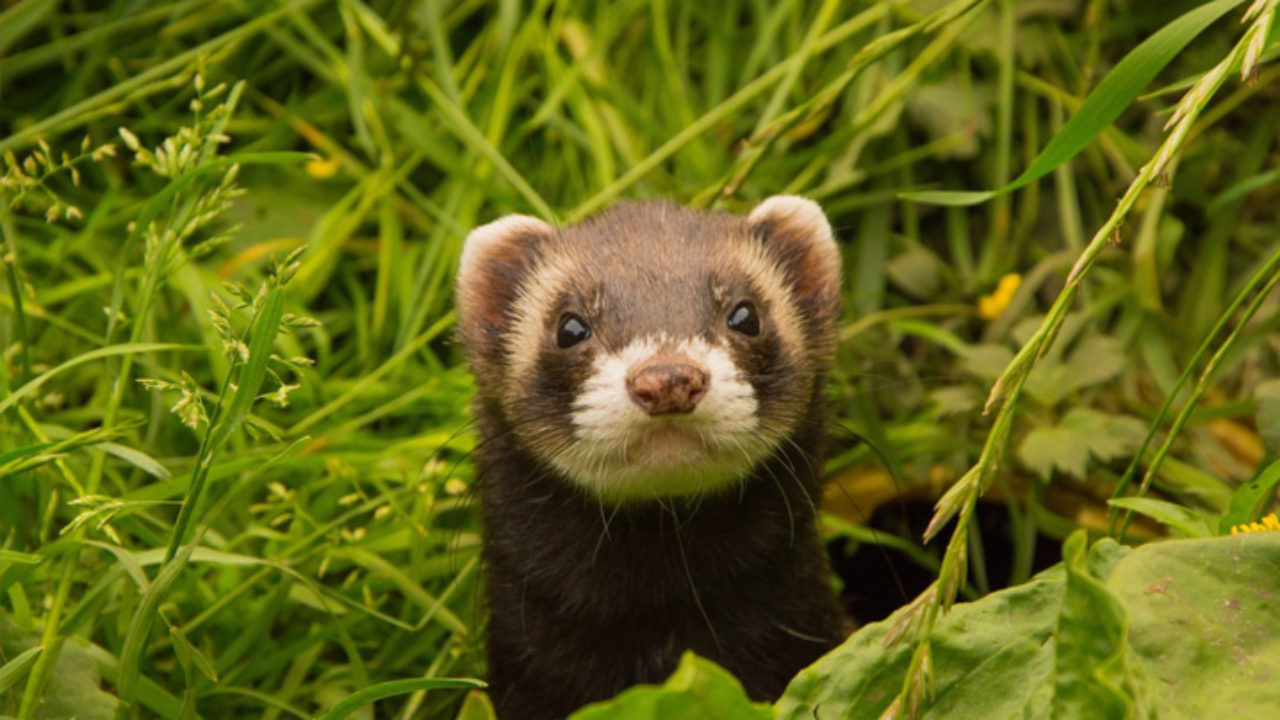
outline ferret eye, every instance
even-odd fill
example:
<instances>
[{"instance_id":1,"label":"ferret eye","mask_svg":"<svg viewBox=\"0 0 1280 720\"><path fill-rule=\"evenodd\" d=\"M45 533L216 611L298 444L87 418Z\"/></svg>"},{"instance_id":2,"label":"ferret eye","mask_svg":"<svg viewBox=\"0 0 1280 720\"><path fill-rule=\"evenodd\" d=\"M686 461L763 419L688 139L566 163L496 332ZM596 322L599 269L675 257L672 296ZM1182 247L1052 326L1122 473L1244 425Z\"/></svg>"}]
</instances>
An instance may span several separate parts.
<instances>
[{"instance_id":1,"label":"ferret eye","mask_svg":"<svg viewBox=\"0 0 1280 720\"><path fill-rule=\"evenodd\" d=\"M757 336L760 331L760 322L754 306L750 302L744 301L737 304L728 316L728 327L732 330L750 336Z\"/></svg>"},{"instance_id":2,"label":"ferret eye","mask_svg":"<svg viewBox=\"0 0 1280 720\"><path fill-rule=\"evenodd\" d=\"M556 340L559 348L565 349L584 341L591 336L591 330L581 318L571 313L561 317Z\"/></svg>"}]
</instances>

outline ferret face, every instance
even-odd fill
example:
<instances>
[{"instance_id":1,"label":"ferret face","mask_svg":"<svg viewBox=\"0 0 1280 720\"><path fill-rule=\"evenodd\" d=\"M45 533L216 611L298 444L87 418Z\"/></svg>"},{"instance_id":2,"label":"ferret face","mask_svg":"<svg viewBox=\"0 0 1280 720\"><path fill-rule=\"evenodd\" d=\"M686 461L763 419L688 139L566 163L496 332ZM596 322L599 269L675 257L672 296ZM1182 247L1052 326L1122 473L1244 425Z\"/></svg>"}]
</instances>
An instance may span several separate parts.
<instances>
[{"instance_id":1,"label":"ferret face","mask_svg":"<svg viewBox=\"0 0 1280 720\"><path fill-rule=\"evenodd\" d=\"M605 501L620 502L711 493L733 485L786 441L813 400L833 351L835 322L839 307L840 261L830 227L815 202L780 195L762 202L748 217L692 210L666 203L625 203L576 225L557 229L528 216L509 216L471 232L464 247L457 288L460 333L482 397L501 410L517 442L564 477Z\"/></svg>"}]
</instances>

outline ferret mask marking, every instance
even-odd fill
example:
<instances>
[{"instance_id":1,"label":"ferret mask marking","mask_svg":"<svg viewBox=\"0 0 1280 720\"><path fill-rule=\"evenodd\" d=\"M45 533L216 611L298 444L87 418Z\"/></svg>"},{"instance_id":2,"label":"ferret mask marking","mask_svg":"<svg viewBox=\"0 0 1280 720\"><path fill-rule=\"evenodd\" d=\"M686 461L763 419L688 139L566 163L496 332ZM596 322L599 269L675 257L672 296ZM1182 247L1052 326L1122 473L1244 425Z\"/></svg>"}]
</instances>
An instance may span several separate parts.
<instances>
[{"instance_id":1,"label":"ferret mask marking","mask_svg":"<svg viewBox=\"0 0 1280 720\"><path fill-rule=\"evenodd\" d=\"M709 493L731 486L774 451L793 429L833 351L839 302L840 259L829 224L815 202L791 196L776 196L761 203L746 218L655 203L625 203L573 226L557 229L528 216L509 216L471 232L464 247L458 282L459 326L480 395L504 414L521 445L593 495L612 502ZM626 387L627 371L665 347L686 355L708 372L706 394L688 414L650 416L632 400ZM752 300L764 328L759 338L733 333L725 324L734 304ZM583 317L592 337L570 348L556 347L557 322L566 311Z\"/></svg>"},{"instance_id":2,"label":"ferret mask marking","mask_svg":"<svg viewBox=\"0 0 1280 720\"><path fill-rule=\"evenodd\" d=\"M674 342L662 336L640 338L618 352L596 355L592 372L573 405L572 420L577 441L551 459L553 464L572 480L598 496L610 500L696 495L732 484L774 449L779 439L760 435L755 392L724 348L696 339ZM627 393L626 378L629 371L666 349L683 355L707 370L709 380L704 397L689 414L652 417L633 402Z\"/></svg>"}]
</instances>

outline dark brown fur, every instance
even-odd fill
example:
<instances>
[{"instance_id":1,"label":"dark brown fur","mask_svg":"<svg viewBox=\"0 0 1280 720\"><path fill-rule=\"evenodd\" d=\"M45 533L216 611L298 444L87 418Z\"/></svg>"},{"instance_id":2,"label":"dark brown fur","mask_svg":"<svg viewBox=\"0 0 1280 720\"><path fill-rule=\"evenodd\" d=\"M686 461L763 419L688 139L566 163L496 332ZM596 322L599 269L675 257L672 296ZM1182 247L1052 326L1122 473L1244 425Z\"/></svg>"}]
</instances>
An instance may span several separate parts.
<instances>
[{"instance_id":1,"label":"dark brown fur","mask_svg":"<svg viewBox=\"0 0 1280 720\"><path fill-rule=\"evenodd\" d=\"M714 660L735 674L755 700L776 699L794 673L837 644L842 623L813 516L820 491L821 396L838 307L839 269L807 245L785 221L750 228L743 217L693 211L667 204L627 204L589 221L487 256L471 279L460 282L461 331L479 385L475 409L482 436L475 455L482 501L490 617L488 635L491 693L503 720L551 720L638 683L665 680L686 648ZM558 315L569 309L590 317L601 347L619 348L632 338L657 332L724 342L756 392L761 420L790 430L778 449L736 487L712 495L611 505L591 496L545 463L545 455L572 435L570 408L591 365L592 345L561 350L547 340L529 376L512 377L504 335L513 319L518 286L555 252L573 254L576 273L545 320L550 338ZM777 265L791 284L790 301L802 310L804 348L784 348L768 306L761 306L763 331L755 338L737 338L723 329L723 318L739 297L761 298L761 287L724 269L737 243L773 243Z\"/></svg>"},{"instance_id":2,"label":"dark brown fur","mask_svg":"<svg viewBox=\"0 0 1280 720\"><path fill-rule=\"evenodd\" d=\"M602 507L514 446L484 454L480 462L490 618L488 629L489 678L499 717L508 720L547 720L564 717L585 703L606 699L634 684L662 682L671 672L685 648L712 659L736 675L754 700L774 700L793 675L840 641L841 619L829 581L829 569L815 528L812 501L818 497L813 441L820 426L816 405L814 415L797 434L799 447L788 445L735 491L714 497L616 508ZM484 413L485 437L499 437L508 430L494 414Z\"/></svg>"}]
</instances>

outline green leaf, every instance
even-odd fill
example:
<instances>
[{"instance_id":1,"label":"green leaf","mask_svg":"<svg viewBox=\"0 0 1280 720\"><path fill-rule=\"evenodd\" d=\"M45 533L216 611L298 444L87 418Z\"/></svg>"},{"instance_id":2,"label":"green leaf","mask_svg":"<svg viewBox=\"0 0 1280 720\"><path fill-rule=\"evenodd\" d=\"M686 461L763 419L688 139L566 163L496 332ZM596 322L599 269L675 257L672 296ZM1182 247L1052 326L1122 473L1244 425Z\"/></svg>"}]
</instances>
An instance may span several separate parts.
<instances>
[{"instance_id":1,"label":"green leaf","mask_svg":"<svg viewBox=\"0 0 1280 720\"><path fill-rule=\"evenodd\" d=\"M671 677L662 686L639 686L629 689L613 699L588 706L571 715L569 720L703 720L709 718L720 720L770 720L773 716L769 706L751 702L738 681L726 671L710 661L686 652Z\"/></svg>"},{"instance_id":2,"label":"green leaf","mask_svg":"<svg viewBox=\"0 0 1280 720\"><path fill-rule=\"evenodd\" d=\"M960 352L961 367L968 373L980 379L991 380L998 378L1013 358L1013 353L1007 348L1001 345L987 344L978 344L964 347Z\"/></svg>"},{"instance_id":3,"label":"green leaf","mask_svg":"<svg viewBox=\"0 0 1280 720\"><path fill-rule=\"evenodd\" d=\"M1257 190L1280 181L1280 170L1270 170L1246 178L1234 183L1216 196L1206 205L1204 211L1205 215L1211 217L1236 201L1242 199Z\"/></svg>"},{"instance_id":4,"label":"green leaf","mask_svg":"<svg viewBox=\"0 0 1280 720\"><path fill-rule=\"evenodd\" d=\"M1120 415L1112 415L1088 408L1081 407L1070 410L1062 418L1060 426L1076 433L1088 448L1091 454L1101 460L1106 461L1128 455L1138 447L1145 434L1146 426L1136 418Z\"/></svg>"},{"instance_id":5,"label":"green leaf","mask_svg":"<svg viewBox=\"0 0 1280 720\"><path fill-rule=\"evenodd\" d=\"M1059 570L1040 574L1023 585L988 595L978 602L958 603L938 621L932 640L933 677L936 701L918 720L987 720L991 718L1019 718L1033 691L1051 675L1053 654L1052 638L1053 624L1062 595L1063 573ZM902 609L886 620L862 627L837 648L798 674L775 706L777 720L813 720L817 718L841 718L845 720L877 720L899 691L913 649L907 641L885 647L885 635L892 626L905 620ZM1026 717L1045 717L1041 712Z\"/></svg>"},{"instance_id":6,"label":"green leaf","mask_svg":"<svg viewBox=\"0 0 1280 720\"><path fill-rule=\"evenodd\" d=\"M60 644L54 665L35 713L35 717L50 720L111 720L119 703L116 697L103 690L98 665L92 653L93 646L81 637L68 637ZM39 633L20 630L4 613L0 612L0 656L13 658L0 669L0 693L24 677L42 650Z\"/></svg>"},{"instance_id":7,"label":"green leaf","mask_svg":"<svg viewBox=\"0 0 1280 720\"><path fill-rule=\"evenodd\" d=\"M926 204L958 206L971 206L985 202L1013 189L1011 186L1006 186L1003 192L989 191L913 191L900 193L899 197L903 199Z\"/></svg>"},{"instance_id":8,"label":"green leaf","mask_svg":"<svg viewBox=\"0 0 1280 720\"><path fill-rule=\"evenodd\" d=\"M1220 534L1228 534L1234 526L1258 521L1273 504L1280 485L1280 460L1275 460L1265 466L1249 481L1239 486L1233 494L1228 508L1220 520L1218 528Z\"/></svg>"},{"instance_id":9,"label":"green leaf","mask_svg":"<svg viewBox=\"0 0 1280 720\"><path fill-rule=\"evenodd\" d=\"M176 556L173 561L162 567L155 580L143 594L133 615L120 652L117 688L119 697L127 702L132 702L137 699L138 688L144 678L139 667L139 661L145 649L145 644L156 616L159 604L169 589L189 562L194 546L186 545Z\"/></svg>"},{"instance_id":10,"label":"green leaf","mask_svg":"<svg viewBox=\"0 0 1280 720\"><path fill-rule=\"evenodd\" d=\"M935 416L939 418L965 414L976 410L981 406L982 398L976 390L970 387L962 386L949 386L934 390L929 393L929 397L933 405Z\"/></svg>"},{"instance_id":11,"label":"green leaf","mask_svg":"<svg viewBox=\"0 0 1280 720\"><path fill-rule=\"evenodd\" d=\"M19 653L0 666L0 696L25 677L26 673L35 661L42 649L39 645L27 649Z\"/></svg>"},{"instance_id":12,"label":"green leaf","mask_svg":"<svg viewBox=\"0 0 1280 720\"><path fill-rule=\"evenodd\" d=\"M1259 433L1269 451L1276 454L1280 454L1280 380L1270 380L1260 384L1256 389L1254 394L1257 402L1257 408L1256 422Z\"/></svg>"},{"instance_id":13,"label":"green leaf","mask_svg":"<svg viewBox=\"0 0 1280 720\"><path fill-rule=\"evenodd\" d=\"M1032 370L1026 382L1026 392L1039 402L1049 406L1056 405L1075 392L1110 380L1123 372L1129 361L1129 357L1122 343L1117 339L1104 336L1090 336L1081 341L1066 360L1057 362L1048 360L1043 361Z\"/></svg>"},{"instance_id":14,"label":"green leaf","mask_svg":"<svg viewBox=\"0 0 1280 720\"><path fill-rule=\"evenodd\" d=\"M1226 537L1159 542L1143 546L1119 562L1107 585L1129 612L1129 643L1151 699L1152 716L1165 720L1199 720L1230 717L1273 717L1280 704L1280 644L1280 560L1280 533L1268 532Z\"/></svg>"},{"instance_id":15,"label":"green leaf","mask_svg":"<svg viewBox=\"0 0 1280 720\"><path fill-rule=\"evenodd\" d=\"M1029 432L1018 449L1018 456L1027 466L1046 480L1050 479L1055 469L1077 479L1084 479L1089 455L1088 443L1073 429L1059 427L1035 428Z\"/></svg>"},{"instance_id":16,"label":"green leaf","mask_svg":"<svg viewBox=\"0 0 1280 720\"><path fill-rule=\"evenodd\" d=\"M284 301L284 290L277 286L269 291L255 320L249 342L249 359L241 369L238 378L238 387L229 407L221 416L211 438L209 455L215 453L244 420L258 394L266 373L283 313Z\"/></svg>"},{"instance_id":17,"label":"green leaf","mask_svg":"<svg viewBox=\"0 0 1280 720\"><path fill-rule=\"evenodd\" d=\"M1234 489L1221 479L1214 475L1189 463L1178 460L1170 456L1166 456L1159 472L1160 479L1167 483L1170 489L1181 496L1192 497L1224 513L1230 503Z\"/></svg>"},{"instance_id":18,"label":"green leaf","mask_svg":"<svg viewBox=\"0 0 1280 720\"><path fill-rule=\"evenodd\" d=\"M168 480L171 476L170 472L156 460L142 451L115 443L100 443L99 447L108 453L138 468L160 480Z\"/></svg>"},{"instance_id":19,"label":"green leaf","mask_svg":"<svg viewBox=\"0 0 1280 720\"><path fill-rule=\"evenodd\" d=\"M917 246L891 259L886 266L886 271L893 283L906 294L917 300L928 300L937 294L941 279L941 265L937 256L926 248Z\"/></svg>"},{"instance_id":20,"label":"green leaf","mask_svg":"<svg viewBox=\"0 0 1280 720\"><path fill-rule=\"evenodd\" d=\"M1135 497L1127 497L1108 500L1109 505L1133 511L1151 518L1162 524L1178 530L1190 537L1208 537L1216 535L1207 516L1184 506L1170 502L1151 498Z\"/></svg>"},{"instance_id":21,"label":"green leaf","mask_svg":"<svg viewBox=\"0 0 1280 720\"><path fill-rule=\"evenodd\" d=\"M26 0L15 3L0 13L0 55L4 55L10 46L32 29L39 26L42 21L58 6L54 0Z\"/></svg>"},{"instance_id":22,"label":"green leaf","mask_svg":"<svg viewBox=\"0 0 1280 720\"><path fill-rule=\"evenodd\" d=\"M1064 566L1067 577L1055 634L1052 717L1056 720L1072 720L1085 717L1101 720L1125 720L1131 716L1133 701L1124 660L1127 621L1125 610L1100 579L1090 574L1087 565L1087 532L1082 529L1073 533L1064 544Z\"/></svg>"},{"instance_id":23,"label":"green leaf","mask_svg":"<svg viewBox=\"0 0 1280 720\"><path fill-rule=\"evenodd\" d=\"M942 191L912 192L900 194L903 198L925 203L960 206L977 204L1020 188L1045 175L1077 154L1118 117L1156 76L1188 43L1229 10L1241 4L1244 0L1219 0L1194 8L1166 25L1125 56L1089 95L1081 106L1020 175L1002 188L985 192L963 191L952 192Z\"/></svg>"},{"instance_id":24,"label":"green leaf","mask_svg":"<svg viewBox=\"0 0 1280 720\"><path fill-rule=\"evenodd\" d=\"M170 637L174 644L175 650L179 655L184 665L188 666L194 664L197 669L211 681L216 684L218 680L218 674L213 664L206 655L202 652L187 639L181 629L175 626L170 626Z\"/></svg>"},{"instance_id":25,"label":"green leaf","mask_svg":"<svg viewBox=\"0 0 1280 720\"><path fill-rule=\"evenodd\" d=\"M44 562L45 558L39 555L24 553L16 551L0 549L0 563L9 563L31 565L36 565Z\"/></svg>"},{"instance_id":26,"label":"green leaf","mask_svg":"<svg viewBox=\"0 0 1280 720\"><path fill-rule=\"evenodd\" d=\"M31 394L50 378L86 362L106 357L135 353L157 352L175 350L206 351L205 346L168 343L136 343L113 345L92 350L62 363L46 371L22 386L6 397L0 400L0 413L4 412L21 399Z\"/></svg>"},{"instance_id":27,"label":"green leaf","mask_svg":"<svg viewBox=\"0 0 1280 720\"><path fill-rule=\"evenodd\" d=\"M497 720L495 711L487 694L480 690L472 690L466 696L459 711L453 720Z\"/></svg>"},{"instance_id":28,"label":"green leaf","mask_svg":"<svg viewBox=\"0 0 1280 720\"><path fill-rule=\"evenodd\" d=\"M1280 641L1280 602L1280 533L1156 542L1131 550L1105 538L1084 553L1084 535L1074 536L1066 545L1069 568L1055 567L1018 586L993 593L975 602L957 604L936 622L932 643L934 701L918 720L988 720L992 718L1110 718L1132 701L1134 719L1187 720L1224 717L1271 717L1280 705ZM840 646L797 675L775 707L778 720L846 719L877 720L900 691L912 650L908 641L885 646L886 632L906 620L906 608L884 621L863 626Z\"/></svg>"}]
</instances>

